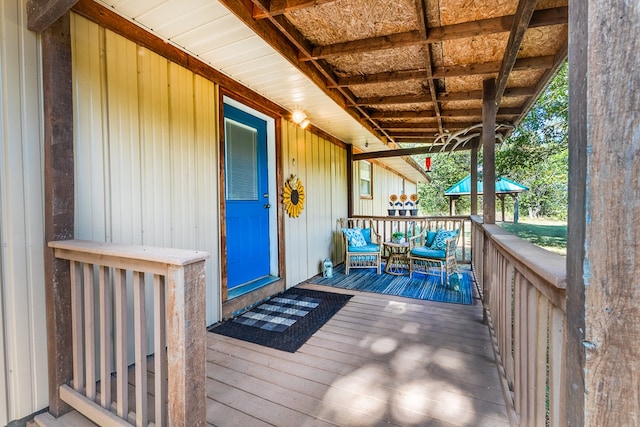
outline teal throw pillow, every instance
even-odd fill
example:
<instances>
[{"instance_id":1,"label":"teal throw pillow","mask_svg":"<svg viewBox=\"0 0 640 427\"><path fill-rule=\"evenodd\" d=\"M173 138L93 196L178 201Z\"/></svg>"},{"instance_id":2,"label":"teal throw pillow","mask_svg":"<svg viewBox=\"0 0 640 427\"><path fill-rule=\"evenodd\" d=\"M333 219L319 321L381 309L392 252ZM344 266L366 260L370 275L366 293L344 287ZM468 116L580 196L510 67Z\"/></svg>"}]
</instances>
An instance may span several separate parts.
<instances>
[{"instance_id":1,"label":"teal throw pillow","mask_svg":"<svg viewBox=\"0 0 640 427\"><path fill-rule=\"evenodd\" d=\"M455 238L458 234L458 230L447 230L439 229L436 235L433 243L431 247L433 249L442 250L446 250L446 244L445 240L449 238Z\"/></svg>"},{"instance_id":2,"label":"teal throw pillow","mask_svg":"<svg viewBox=\"0 0 640 427\"><path fill-rule=\"evenodd\" d=\"M356 247L362 247L367 245L366 241L362 233L361 228L358 227L354 228L342 228L342 232L346 235L349 246Z\"/></svg>"},{"instance_id":3,"label":"teal throw pillow","mask_svg":"<svg viewBox=\"0 0 640 427\"><path fill-rule=\"evenodd\" d=\"M366 243L371 242L371 228L365 228L361 230L363 236L365 240Z\"/></svg>"},{"instance_id":4,"label":"teal throw pillow","mask_svg":"<svg viewBox=\"0 0 640 427\"><path fill-rule=\"evenodd\" d=\"M433 245L437 232L429 230L428 230L425 235L426 240L425 241L425 245L426 247L430 247Z\"/></svg>"}]
</instances>

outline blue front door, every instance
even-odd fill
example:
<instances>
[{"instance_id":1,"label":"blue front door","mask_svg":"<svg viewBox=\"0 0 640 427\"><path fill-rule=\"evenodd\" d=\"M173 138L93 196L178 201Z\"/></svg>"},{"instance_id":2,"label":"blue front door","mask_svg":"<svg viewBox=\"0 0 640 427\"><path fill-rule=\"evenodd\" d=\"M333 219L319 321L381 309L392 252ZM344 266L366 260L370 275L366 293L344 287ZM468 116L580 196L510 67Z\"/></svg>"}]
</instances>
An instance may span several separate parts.
<instances>
[{"instance_id":1,"label":"blue front door","mask_svg":"<svg viewBox=\"0 0 640 427\"><path fill-rule=\"evenodd\" d=\"M227 286L229 290L269 275L270 271L268 171L267 152L266 122L234 107L224 104L225 162L226 237L227 267Z\"/></svg>"}]
</instances>

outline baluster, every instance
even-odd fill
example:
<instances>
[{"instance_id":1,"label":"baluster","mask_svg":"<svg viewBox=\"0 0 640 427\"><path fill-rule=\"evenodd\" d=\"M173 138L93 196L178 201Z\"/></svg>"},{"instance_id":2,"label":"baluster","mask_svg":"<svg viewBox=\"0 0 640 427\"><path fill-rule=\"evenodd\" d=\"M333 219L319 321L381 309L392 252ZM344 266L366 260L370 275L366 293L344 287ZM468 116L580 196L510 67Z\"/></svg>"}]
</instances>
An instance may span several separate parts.
<instances>
[{"instance_id":1,"label":"baluster","mask_svg":"<svg viewBox=\"0 0 640 427\"><path fill-rule=\"evenodd\" d=\"M100 304L100 361L101 375L100 390L101 398L100 403L103 408L110 409L111 403L111 371L112 359L111 355L112 345L111 341L112 303L111 289L109 281L109 272L108 268L100 265L98 275L99 284Z\"/></svg>"},{"instance_id":2,"label":"baluster","mask_svg":"<svg viewBox=\"0 0 640 427\"><path fill-rule=\"evenodd\" d=\"M114 279L115 293L115 310L116 322L115 326L116 340L116 386L117 408L117 415L123 419L128 420L128 362L127 358L128 352L127 316L126 285L126 271L121 269L115 269Z\"/></svg>"},{"instance_id":3,"label":"baluster","mask_svg":"<svg viewBox=\"0 0 640 427\"><path fill-rule=\"evenodd\" d=\"M82 277L80 269L80 263L76 261L70 261L71 277L71 300L72 322L72 340L73 362L73 388L77 391L81 392L84 388L84 371L83 366L84 356L82 321Z\"/></svg>"},{"instance_id":4,"label":"baluster","mask_svg":"<svg viewBox=\"0 0 640 427\"><path fill-rule=\"evenodd\" d=\"M83 268L84 274L84 324L85 346L85 365L86 385L85 396L95 402L96 392L96 369L95 362L96 358L95 345L95 319L94 315L95 309L93 271L93 265L85 263Z\"/></svg>"},{"instance_id":5,"label":"baluster","mask_svg":"<svg viewBox=\"0 0 640 427\"><path fill-rule=\"evenodd\" d=\"M146 314L144 284L144 273L134 271L133 276L134 306L135 358L135 387L136 409L136 425L140 427L148 424L147 403L147 358Z\"/></svg>"},{"instance_id":6,"label":"baluster","mask_svg":"<svg viewBox=\"0 0 640 427\"><path fill-rule=\"evenodd\" d=\"M155 380L155 426L161 427L166 425L167 407L167 365L166 342L166 312L165 303L166 299L165 286L165 276L154 275L154 319L155 323L154 330L154 347L155 358L154 362Z\"/></svg>"}]
</instances>

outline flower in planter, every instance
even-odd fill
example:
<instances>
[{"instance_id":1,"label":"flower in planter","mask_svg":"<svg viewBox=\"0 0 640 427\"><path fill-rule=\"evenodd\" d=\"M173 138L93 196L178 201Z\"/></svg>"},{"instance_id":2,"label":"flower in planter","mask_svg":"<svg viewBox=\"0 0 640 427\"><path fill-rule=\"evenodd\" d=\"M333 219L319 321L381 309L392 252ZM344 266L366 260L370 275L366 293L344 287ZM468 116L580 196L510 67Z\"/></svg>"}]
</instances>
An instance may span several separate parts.
<instances>
[{"instance_id":1,"label":"flower in planter","mask_svg":"<svg viewBox=\"0 0 640 427\"><path fill-rule=\"evenodd\" d=\"M392 207L394 207L395 202L398 200L398 196L395 194L391 194L389 197L389 205Z\"/></svg>"}]
</instances>

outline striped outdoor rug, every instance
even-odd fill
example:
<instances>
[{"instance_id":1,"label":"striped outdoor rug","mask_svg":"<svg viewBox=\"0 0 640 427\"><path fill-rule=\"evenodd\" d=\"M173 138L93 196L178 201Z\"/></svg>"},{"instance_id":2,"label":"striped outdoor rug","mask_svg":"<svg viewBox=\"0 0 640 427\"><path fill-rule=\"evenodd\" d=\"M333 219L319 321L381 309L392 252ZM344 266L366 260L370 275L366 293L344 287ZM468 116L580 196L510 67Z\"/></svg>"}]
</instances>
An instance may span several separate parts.
<instances>
[{"instance_id":1,"label":"striped outdoor rug","mask_svg":"<svg viewBox=\"0 0 640 427\"><path fill-rule=\"evenodd\" d=\"M375 269L353 269L348 276L344 274L344 265L338 265L334 270L333 278L324 278L320 275L313 278L309 281L311 283L361 291L379 293L432 301L470 305L475 303L473 285L473 280L470 269L459 268L459 275L451 275L450 284L448 288L441 284L439 276L426 275L415 272L412 279L407 276L396 276L384 273L376 274Z\"/></svg>"}]
</instances>

